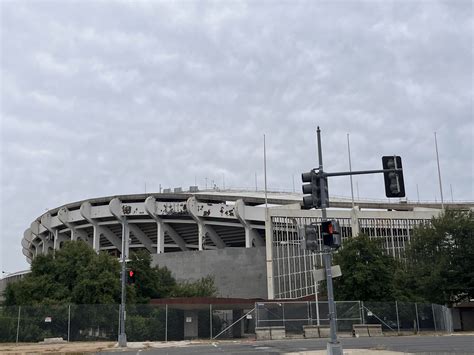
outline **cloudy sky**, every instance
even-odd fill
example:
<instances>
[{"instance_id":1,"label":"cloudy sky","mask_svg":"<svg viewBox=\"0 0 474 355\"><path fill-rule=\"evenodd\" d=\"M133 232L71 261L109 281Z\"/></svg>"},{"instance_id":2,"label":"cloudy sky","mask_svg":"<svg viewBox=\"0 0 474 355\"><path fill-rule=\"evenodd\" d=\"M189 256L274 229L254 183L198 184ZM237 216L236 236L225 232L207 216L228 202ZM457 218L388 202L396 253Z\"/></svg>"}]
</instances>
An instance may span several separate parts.
<instances>
[{"instance_id":1,"label":"cloudy sky","mask_svg":"<svg viewBox=\"0 0 474 355\"><path fill-rule=\"evenodd\" d=\"M431 1L71 1L1 1L1 114L1 270L10 272L28 268L19 245L24 231L42 212L66 203L98 196L137 193L171 187L207 184L237 188L255 188L255 173L258 187L263 188L263 135L266 134L268 185L271 190L300 191L300 173L316 166L315 126L321 126L326 171L348 170L347 137L350 133L353 170L381 169L381 155L402 155L408 200L423 200L440 200L434 138L436 130L445 200L474 200L473 185L473 6L471 0ZM361 198L385 198L382 175L368 175L355 178ZM332 178L329 187L330 196L350 196L349 177Z\"/></svg>"}]
</instances>

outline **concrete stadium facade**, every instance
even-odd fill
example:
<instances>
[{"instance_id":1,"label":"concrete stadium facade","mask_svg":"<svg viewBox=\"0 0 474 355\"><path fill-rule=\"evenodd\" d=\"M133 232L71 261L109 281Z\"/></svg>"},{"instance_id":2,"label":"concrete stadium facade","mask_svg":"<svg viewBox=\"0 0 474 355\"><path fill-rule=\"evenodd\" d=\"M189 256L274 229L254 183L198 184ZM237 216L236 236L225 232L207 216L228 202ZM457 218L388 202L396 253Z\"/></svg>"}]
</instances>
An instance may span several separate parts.
<instances>
[{"instance_id":1,"label":"concrete stadium facade","mask_svg":"<svg viewBox=\"0 0 474 355\"><path fill-rule=\"evenodd\" d=\"M266 204L263 192L227 191L197 191L194 187L193 192L185 192L127 195L96 198L68 204L48 211L33 221L22 238L23 253L30 264L36 255L52 253L60 248L66 240L82 240L97 252L106 251L118 257L122 254L122 239L125 239L125 253L140 249L147 250L152 256L153 264L168 267L178 280L195 280L208 275L214 276L221 297L262 298L267 299L298 298L314 293L314 287L311 271L315 263L321 265L320 256L308 254L300 248L297 232L298 225L320 220L321 215L319 210L300 210L301 194L269 193ZM397 258L402 257L405 245L409 243L412 230L417 224L427 222L442 211L439 204L390 203L370 201L356 202L354 208L350 200L333 200L327 216L340 220L342 228L342 241L363 232L374 238L383 238L387 253ZM460 208L473 208L474 204L461 204Z\"/></svg>"}]
</instances>

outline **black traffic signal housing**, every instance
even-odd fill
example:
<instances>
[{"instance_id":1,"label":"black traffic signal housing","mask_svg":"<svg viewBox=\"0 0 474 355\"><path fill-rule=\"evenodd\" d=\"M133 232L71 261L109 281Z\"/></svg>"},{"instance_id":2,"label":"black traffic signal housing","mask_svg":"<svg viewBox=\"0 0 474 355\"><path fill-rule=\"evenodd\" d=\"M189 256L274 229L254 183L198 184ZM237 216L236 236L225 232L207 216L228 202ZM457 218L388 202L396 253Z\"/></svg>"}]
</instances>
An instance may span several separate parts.
<instances>
[{"instance_id":1,"label":"black traffic signal housing","mask_svg":"<svg viewBox=\"0 0 474 355\"><path fill-rule=\"evenodd\" d=\"M133 270L128 270L127 274L128 276L128 284L135 284L136 278L136 272Z\"/></svg>"},{"instance_id":2,"label":"black traffic signal housing","mask_svg":"<svg viewBox=\"0 0 474 355\"><path fill-rule=\"evenodd\" d=\"M341 235L339 222L335 220L331 220L327 221L323 221L321 225L322 239L323 237L323 244L334 249L338 249L341 245Z\"/></svg>"},{"instance_id":3,"label":"black traffic signal housing","mask_svg":"<svg viewBox=\"0 0 474 355\"><path fill-rule=\"evenodd\" d=\"M403 175L401 156L383 156L382 159L383 170L392 169L399 169L401 170L384 172L384 177L386 197L405 197L405 191Z\"/></svg>"},{"instance_id":4,"label":"black traffic signal housing","mask_svg":"<svg viewBox=\"0 0 474 355\"><path fill-rule=\"evenodd\" d=\"M309 225L305 225L301 227L300 228L301 248L304 250L312 251L314 252L318 251L319 247L318 242L318 230L316 226L311 224Z\"/></svg>"},{"instance_id":5,"label":"black traffic signal housing","mask_svg":"<svg viewBox=\"0 0 474 355\"><path fill-rule=\"evenodd\" d=\"M321 208L323 204L321 193L321 176L313 170L306 173L302 173L302 182L310 184L302 184L302 190L303 194L311 194L307 196L303 196L303 209ZM328 177L324 177L325 193L325 206L329 207L328 187L327 178Z\"/></svg>"}]
</instances>

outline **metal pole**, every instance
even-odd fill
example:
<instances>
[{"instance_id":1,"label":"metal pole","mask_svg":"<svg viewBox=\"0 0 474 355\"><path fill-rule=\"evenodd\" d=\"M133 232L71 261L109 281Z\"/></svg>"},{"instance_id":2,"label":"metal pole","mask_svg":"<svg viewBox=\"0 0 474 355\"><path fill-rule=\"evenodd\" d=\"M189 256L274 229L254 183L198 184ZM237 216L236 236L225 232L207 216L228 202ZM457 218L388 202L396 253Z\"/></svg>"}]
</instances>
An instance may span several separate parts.
<instances>
[{"instance_id":1,"label":"metal pole","mask_svg":"<svg viewBox=\"0 0 474 355\"><path fill-rule=\"evenodd\" d=\"M435 332L437 332L436 321L434 308L434 304L432 304L432 308L433 320L434 328Z\"/></svg>"},{"instance_id":2,"label":"metal pole","mask_svg":"<svg viewBox=\"0 0 474 355\"><path fill-rule=\"evenodd\" d=\"M343 355L343 351L341 343L337 339L335 303L334 302L333 286L331 266L332 260L331 247L325 247L323 258L326 272L328 304L329 308L330 336L330 340L327 344L327 355ZM319 172L321 175L320 179L321 197L322 221L326 221L327 217L326 208L327 208L326 183L323 175L323 165L322 150L320 129L318 125L317 130L318 158L319 160Z\"/></svg>"},{"instance_id":3,"label":"metal pole","mask_svg":"<svg viewBox=\"0 0 474 355\"><path fill-rule=\"evenodd\" d=\"M212 341L212 331L213 325L212 320L213 322L212 317L212 304L209 305L210 317L210 338Z\"/></svg>"},{"instance_id":4,"label":"metal pole","mask_svg":"<svg viewBox=\"0 0 474 355\"><path fill-rule=\"evenodd\" d=\"M266 160L266 150L265 133L263 137L264 139L264 176L264 181L265 187L264 185L265 191L265 205L266 209L268 208L267 197L267 177Z\"/></svg>"},{"instance_id":5,"label":"metal pole","mask_svg":"<svg viewBox=\"0 0 474 355\"><path fill-rule=\"evenodd\" d=\"M70 339L70 326L71 310L71 306L69 303L68 308L68 338L67 340L69 343Z\"/></svg>"},{"instance_id":6,"label":"metal pole","mask_svg":"<svg viewBox=\"0 0 474 355\"><path fill-rule=\"evenodd\" d=\"M417 194L417 198L418 204L420 202L419 191L418 184L416 184Z\"/></svg>"},{"instance_id":7,"label":"metal pole","mask_svg":"<svg viewBox=\"0 0 474 355\"><path fill-rule=\"evenodd\" d=\"M308 321L308 325L312 325L312 317L311 304L308 300L307 302L307 313Z\"/></svg>"},{"instance_id":8,"label":"metal pole","mask_svg":"<svg viewBox=\"0 0 474 355\"><path fill-rule=\"evenodd\" d=\"M395 301L396 311L397 322L397 326L398 334L400 333L400 325L399 318L398 303L399 302Z\"/></svg>"},{"instance_id":9,"label":"metal pole","mask_svg":"<svg viewBox=\"0 0 474 355\"><path fill-rule=\"evenodd\" d=\"M440 169L439 158L437 142L437 137L436 132L434 132L435 142L436 154L438 171L439 183L440 190L441 200L442 209L444 210L444 203L442 186L441 175Z\"/></svg>"},{"instance_id":10,"label":"metal pole","mask_svg":"<svg viewBox=\"0 0 474 355\"><path fill-rule=\"evenodd\" d=\"M125 328L126 310L125 312L126 296L126 245L127 247L126 239L127 235L126 230L127 224L126 220L122 220L122 244L121 263L122 261L121 270L121 300L119 328L120 330L118 338L118 343L119 347L127 347L127 342Z\"/></svg>"},{"instance_id":11,"label":"metal pole","mask_svg":"<svg viewBox=\"0 0 474 355\"><path fill-rule=\"evenodd\" d=\"M418 329L415 329L416 333L419 333L420 328L419 325L419 320L417 307L417 303L415 303L415 307L416 319L416 328Z\"/></svg>"},{"instance_id":12,"label":"metal pole","mask_svg":"<svg viewBox=\"0 0 474 355\"><path fill-rule=\"evenodd\" d=\"M315 297L316 316L317 318L317 325L320 326L319 304L318 285L318 281L316 280L315 273L313 273L314 279ZM317 255L313 254L314 267L315 271L317 267L316 259L316 256Z\"/></svg>"},{"instance_id":13,"label":"metal pole","mask_svg":"<svg viewBox=\"0 0 474 355\"><path fill-rule=\"evenodd\" d=\"M18 313L17 329L16 342L17 344L19 340L19 334L20 324L21 310L21 306L19 306Z\"/></svg>"},{"instance_id":14,"label":"metal pole","mask_svg":"<svg viewBox=\"0 0 474 355\"><path fill-rule=\"evenodd\" d=\"M165 307L165 342L169 341L168 340L168 304L166 304Z\"/></svg>"},{"instance_id":15,"label":"metal pole","mask_svg":"<svg viewBox=\"0 0 474 355\"><path fill-rule=\"evenodd\" d=\"M348 151L349 167L349 171L352 172L351 161L350 143L349 138L349 133L347 133L347 139ZM352 175L350 175L351 192L352 208L354 208L354 199L353 182Z\"/></svg>"}]
</instances>

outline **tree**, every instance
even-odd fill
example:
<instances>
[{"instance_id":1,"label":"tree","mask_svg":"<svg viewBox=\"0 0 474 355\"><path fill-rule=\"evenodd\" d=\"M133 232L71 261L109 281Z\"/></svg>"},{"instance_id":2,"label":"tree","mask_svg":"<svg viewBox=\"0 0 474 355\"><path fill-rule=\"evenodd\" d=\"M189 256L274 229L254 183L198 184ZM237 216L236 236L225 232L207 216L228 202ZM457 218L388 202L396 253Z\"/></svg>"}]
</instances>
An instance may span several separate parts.
<instances>
[{"instance_id":1,"label":"tree","mask_svg":"<svg viewBox=\"0 0 474 355\"><path fill-rule=\"evenodd\" d=\"M444 304L450 304L474 298L474 211L448 210L438 217L433 218L429 224L424 224L415 229L410 244L406 250L405 280L403 287L406 292L433 303Z\"/></svg>"},{"instance_id":2,"label":"tree","mask_svg":"<svg viewBox=\"0 0 474 355\"><path fill-rule=\"evenodd\" d=\"M384 253L382 246L378 240L372 239L365 235L360 235L347 241L334 257L334 263L340 265L342 273L342 277L334 279L334 283L335 299L340 300L384 301L393 300L395 296L394 279L394 272L397 267L395 260Z\"/></svg>"},{"instance_id":3,"label":"tree","mask_svg":"<svg viewBox=\"0 0 474 355\"><path fill-rule=\"evenodd\" d=\"M138 251L131 254L130 262L128 264L129 270L133 270L135 277L135 284L133 285L135 298L133 303L146 303L153 298L180 297L210 297L217 295L217 289L214 284L214 280L211 276L204 277L194 282L185 282L179 283L174 279L170 270L167 267L151 266L151 258L150 254L144 251Z\"/></svg>"},{"instance_id":4,"label":"tree","mask_svg":"<svg viewBox=\"0 0 474 355\"><path fill-rule=\"evenodd\" d=\"M73 303L78 304L105 304L120 303L121 292L120 275L120 265L117 259L104 252L98 254L82 241L70 241L65 243L61 249L47 255L38 255L32 262L31 273L21 280L7 285L5 292L5 305L45 305ZM135 284L127 286L127 304L148 303L151 298L209 296L215 295L217 290L211 277L203 278L195 282L186 282L179 285L167 268L151 267L151 255L143 250L131 254L127 268L135 273Z\"/></svg>"},{"instance_id":5,"label":"tree","mask_svg":"<svg viewBox=\"0 0 474 355\"><path fill-rule=\"evenodd\" d=\"M170 271L166 267L162 268L157 266L153 267L151 265L151 258L150 254L144 251L139 251L131 253L130 261L127 266L129 270L133 271L135 275L135 283L133 287L135 291L135 303L146 303L153 298L164 298L169 297L176 284L175 280L172 276Z\"/></svg>"},{"instance_id":6,"label":"tree","mask_svg":"<svg viewBox=\"0 0 474 355\"><path fill-rule=\"evenodd\" d=\"M117 260L105 253L96 254L88 245L81 241L68 241L61 249L47 255L40 255L34 258L31 268L31 273L21 280L7 285L5 292L5 305L13 305L62 304L66 303L89 304L118 303L120 299L120 287L119 272L120 266Z\"/></svg>"},{"instance_id":7,"label":"tree","mask_svg":"<svg viewBox=\"0 0 474 355\"><path fill-rule=\"evenodd\" d=\"M214 277L208 276L200 279L194 282L184 282L176 285L171 294L174 297L212 297L217 295L217 288L214 283Z\"/></svg>"}]
</instances>

